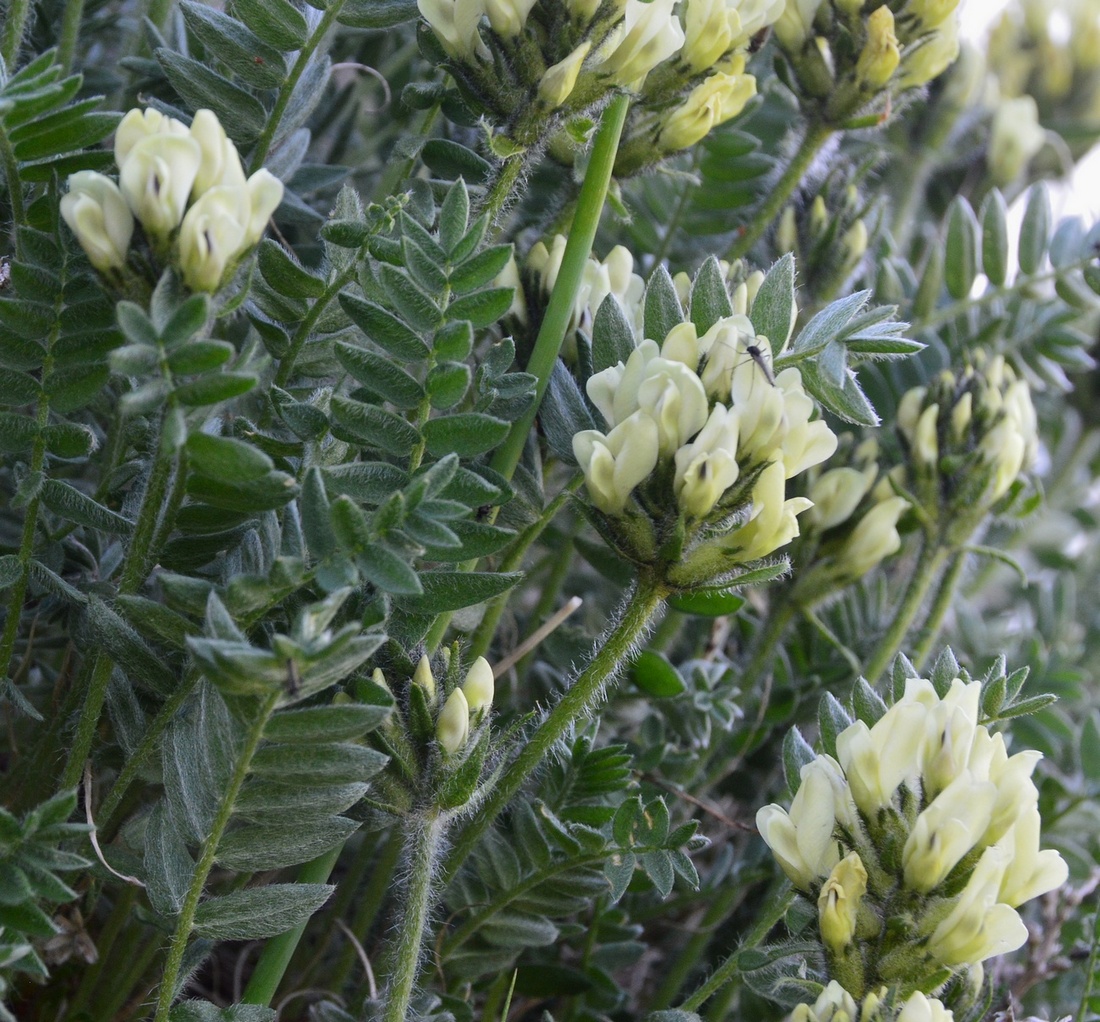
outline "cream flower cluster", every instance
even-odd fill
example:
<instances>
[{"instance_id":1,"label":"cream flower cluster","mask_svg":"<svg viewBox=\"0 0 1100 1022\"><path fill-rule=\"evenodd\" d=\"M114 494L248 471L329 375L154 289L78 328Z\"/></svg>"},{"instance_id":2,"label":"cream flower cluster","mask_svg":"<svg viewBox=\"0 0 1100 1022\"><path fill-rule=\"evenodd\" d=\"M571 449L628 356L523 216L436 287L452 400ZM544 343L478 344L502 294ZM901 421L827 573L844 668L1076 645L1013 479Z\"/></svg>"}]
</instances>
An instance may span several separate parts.
<instances>
[{"instance_id":1,"label":"cream flower cluster","mask_svg":"<svg viewBox=\"0 0 1100 1022\"><path fill-rule=\"evenodd\" d=\"M803 91L809 96L825 101L831 116L850 116L878 93L889 90L896 91L922 86L942 73L954 61L959 53L957 8L960 0L909 0L901 4L866 4L849 0L787 0L773 31L790 60ZM841 53L852 53L846 65L837 54Z\"/></svg>"},{"instance_id":2,"label":"cream flower cluster","mask_svg":"<svg viewBox=\"0 0 1100 1022\"><path fill-rule=\"evenodd\" d=\"M829 457L836 448L836 437L824 421L811 419L816 405L803 389L799 370L790 367L772 378L770 342L756 332L747 316L736 314L719 320L701 336L690 321L675 326L661 342L644 338L626 360L590 377L586 391L607 422L608 431L586 430L574 436L573 447L593 504L607 515L623 515L635 489L651 477L671 480L677 513L694 522L735 511L723 501L743 476L752 479L749 519L721 537L721 546L742 562L758 559L785 545L798 534L797 516L811 505L805 498L786 498L786 481ZM642 495L647 502L667 516L667 501Z\"/></svg>"},{"instance_id":3,"label":"cream flower cluster","mask_svg":"<svg viewBox=\"0 0 1100 1022\"><path fill-rule=\"evenodd\" d=\"M953 1022L954 1014L935 998L929 998L919 991L910 995L899 1008L888 1008L888 990L885 986L867 994L859 1003L837 980L831 980L812 1005L807 1003L798 1005L787 1018L787 1022Z\"/></svg>"},{"instance_id":4,"label":"cream flower cluster","mask_svg":"<svg viewBox=\"0 0 1100 1022\"><path fill-rule=\"evenodd\" d=\"M417 0L420 12L469 88L488 94L495 91L492 76L482 72L499 65L515 69L514 80L527 95L519 101L520 91L494 96L488 106L515 123L508 127L523 145L534 142L538 127L526 121L551 111L578 112L592 106L611 88L624 87L636 93L659 92L646 98L657 101L636 127L661 152L671 152L694 144L719 124L739 114L756 90L755 78L745 73L745 52L752 37L780 17L784 0L526 0ZM659 70L660 85L654 86L650 76ZM563 7L569 16L562 20L559 9Z\"/></svg>"},{"instance_id":5,"label":"cream flower cluster","mask_svg":"<svg viewBox=\"0 0 1100 1022\"><path fill-rule=\"evenodd\" d=\"M120 122L115 139L115 157L119 170L118 182L96 172L82 171L70 176L68 193L61 199L61 213L95 267L106 274L121 270L126 264L136 219L159 259L176 261L186 285L194 291L216 291L242 257L259 241L284 192L282 183L263 168L246 179L238 152L213 112L199 109L190 127L151 108L131 110Z\"/></svg>"},{"instance_id":6,"label":"cream flower cluster","mask_svg":"<svg viewBox=\"0 0 1100 1022\"><path fill-rule=\"evenodd\" d=\"M837 758L822 754L801 769L801 783L789 811L774 803L759 810L756 824L782 868L799 890L818 897L820 931L828 951L840 960L866 939L863 955L879 954L868 980L891 983L923 968L971 965L1022 946L1028 932L1015 909L1020 904L1061 885L1067 879L1067 865L1055 850L1041 850L1038 793L1031 776L1041 755L1030 750L1009 755L1002 735L979 724L981 683L955 679L942 698L930 681L911 677L901 698L871 727L859 720L842 731L836 739ZM880 935L897 932L883 915L886 904L908 917L902 949L891 951Z\"/></svg>"},{"instance_id":7,"label":"cream flower cluster","mask_svg":"<svg viewBox=\"0 0 1100 1022\"><path fill-rule=\"evenodd\" d=\"M933 476L938 480L941 466L951 462L951 456L975 457L986 483L983 491L975 494L969 484L974 476L973 466L968 466L963 478L956 481L956 488L963 490L967 505L981 504L982 511L1005 494L1019 475L1034 463L1038 445L1037 419L1027 383L1019 378L1000 355L986 361L981 359L958 377L946 370L928 387L917 387L905 394L898 406L897 425L908 445L918 488L922 478Z\"/></svg>"}]
</instances>

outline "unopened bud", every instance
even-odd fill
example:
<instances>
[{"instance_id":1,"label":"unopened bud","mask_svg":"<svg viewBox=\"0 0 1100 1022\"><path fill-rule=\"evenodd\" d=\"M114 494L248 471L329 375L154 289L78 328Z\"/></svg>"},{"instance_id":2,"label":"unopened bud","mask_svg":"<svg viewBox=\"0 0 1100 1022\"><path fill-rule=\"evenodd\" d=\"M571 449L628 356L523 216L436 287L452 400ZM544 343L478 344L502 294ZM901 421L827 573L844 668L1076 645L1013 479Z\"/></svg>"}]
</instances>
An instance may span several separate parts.
<instances>
[{"instance_id":1,"label":"unopened bud","mask_svg":"<svg viewBox=\"0 0 1100 1022\"><path fill-rule=\"evenodd\" d=\"M562 60L547 69L539 83L538 92L539 98L551 108L557 108L569 97L576 85L583 63L591 48L591 41L585 40Z\"/></svg>"},{"instance_id":2,"label":"unopened bud","mask_svg":"<svg viewBox=\"0 0 1100 1022\"><path fill-rule=\"evenodd\" d=\"M470 717L476 719L491 709L495 689L493 671L485 657L478 657L468 671L461 690L467 699Z\"/></svg>"},{"instance_id":3,"label":"unopened bud","mask_svg":"<svg viewBox=\"0 0 1100 1022\"><path fill-rule=\"evenodd\" d=\"M867 872L858 854L853 851L835 866L822 888L818 901L819 925L821 935L826 947L836 954L843 952L854 938L860 903L867 890Z\"/></svg>"},{"instance_id":4,"label":"unopened bud","mask_svg":"<svg viewBox=\"0 0 1100 1022\"><path fill-rule=\"evenodd\" d=\"M436 697L436 684L427 655L421 657L414 671L412 682L423 690L429 704L434 704Z\"/></svg>"},{"instance_id":5,"label":"unopened bud","mask_svg":"<svg viewBox=\"0 0 1100 1022\"><path fill-rule=\"evenodd\" d=\"M470 713L466 698L461 689L455 688L446 700L437 720L436 736L445 753L452 756L458 753L466 744L469 735Z\"/></svg>"},{"instance_id":6,"label":"unopened bud","mask_svg":"<svg viewBox=\"0 0 1100 1022\"><path fill-rule=\"evenodd\" d=\"M883 5L869 16L866 23L868 35L867 40L857 62L855 73L857 81L864 87L871 90L880 90L887 84L900 63L900 51L896 34L893 14L888 6Z\"/></svg>"}]
</instances>

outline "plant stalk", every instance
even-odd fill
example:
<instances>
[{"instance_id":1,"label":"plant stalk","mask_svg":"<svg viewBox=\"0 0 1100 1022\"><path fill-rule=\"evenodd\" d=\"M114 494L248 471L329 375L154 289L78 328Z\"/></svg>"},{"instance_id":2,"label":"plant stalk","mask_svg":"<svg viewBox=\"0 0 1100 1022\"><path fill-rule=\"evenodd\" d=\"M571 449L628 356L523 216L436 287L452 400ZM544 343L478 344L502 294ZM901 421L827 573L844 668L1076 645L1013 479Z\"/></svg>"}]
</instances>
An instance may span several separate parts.
<instances>
[{"instance_id":1,"label":"plant stalk","mask_svg":"<svg viewBox=\"0 0 1100 1022\"><path fill-rule=\"evenodd\" d=\"M446 826L436 810L421 817L409 820L406 836L407 849L405 902L395 938L391 947L390 974L381 1015L381 1022L406 1022L410 1002L421 962L421 948L432 905L433 874Z\"/></svg>"},{"instance_id":2,"label":"plant stalk","mask_svg":"<svg viewBox=\"0 0 1100 1022\"><path fill-rule=\"evenodd\" d=\"M956 551L951 554L949 562L940 582L928 615L918 635L911 654L912 662L917 669L922 668L941 632L947 613L951 606L966 563L966 552Z\"/></svg>"},{"instance_id":3,"label":"plant stalk","mask_svg":"<svg viewBox=\"0 0 1100 1022\"><path fill-rule=\"evenodd\" d=\"M280 88L275 102L263 131L256 143L250 163L250 173L254 173L262 167L271 147L295 88L319 45L344 6L345 0L333 0L327 6L317 25L301 49L286 79Z\"/></svg>"},{"instance_id":4,"label":"plant stalk","mask_svg":"<svg viewBox=\"0 0 1100 1022\"><path fill-rule=\"evenodd\" d=\"M0 57L8 74L14 73L31 6L31 0L9 0L0 32Z\"/></svg>"},{"instance_id":5,"label":"plant stalk","mask_svg":"<svg viewBox=\"0 0 1100 1022\"><path fill-rule=\"evenodd\" d=\"M79 38L84 9L84 0L65 0L59 38L58 50L56 59L64 74L68 74L71 70L77 42Z\"/></svg>"},{"instance_id":6,"label":"plant stalk","mask_svg":"<svg viewBox=\"0 0 1100 1022\"><path fill-rule=\"evenodd\" d=\"M161 980L154 1022L167 1022L188 941L206 882L214 865L217 849L232 814L234 803L247 775L254 755L261 741L264 729L277 703L280 693L277 689L263 703L251 726L213 823L182 906L169 948L168 957Z\"/></svg>"},{"instance_id":7,"label":"plant stalk","mask_svg":"<svg viewBox=\"0 0 1100 1022\"><path fill-rule=\"evenodd\" d=\"M573 724L587 715L599 704L609 684L627 660L664 600L666 591L656 578L643 576L627 599L617 623L597 642L594 654L586 667L541 723L522 744L521 750L461 832L443 866L442 881L449 883L485 831L549 754L551 750Z\"/></svg>"},{"instance_id":8,"label":"plant stalk","mask_svg":"<svg viewBox=\"0 0 1100 1022\"><path fill-rule=\"evenodd\" d=\"M865 662L863 675L872 686L901 649L932 585L941 571L949 555L949 550L938 543L933 536L927 535L922 546L915 569L902 601L889 627Z\"/></svg>"},{"instance_id":9,"label":"plant stalk","mask_svg":"<svg viewBox=\"0 0 1100 1022\"><path fill-rule=\"evenodd\" d=\"M293 929L273 938L266 943L242 997L242 1003L268 1006L275 995L287 967L306 928L308 920ZM295 882L306 884L326 883L344 847L343 841L334 848L301 867Z\"/></svg>"},{"instance_id":10,"label":"plant stalk","mask_svg":"<svg viewBox=\"0 0 1100 1022\"><path fill-rule=\"evenodd\" d=\"M624 93L615 97L605 111L593 144L593 149L577 201L577 207L557 278L526 371L537 377L535 398L527 411L516 421L502 445L495 451L491 464L493 469L510 479L521 457L566 334L576 298L600 220L629 103L629 96Z\"/></svg>"},{"instance_id":11,"label":"plant stalk","mask_svg":"<svg viewBox=\"0 0 1100 1022\"><path fill-rule=\"evenodd\" d=\"M680 1010L687 1012L696 1012L715 994L735 978L740 970L740 957L741 953L759 944L783 917L794 899L794 891L784 879L778 891L774 887L768 892L763 904L771 906L763 910L756 924L736 951L727 958L695 992L680 1006Z\"/></svg>"},{"instance_id":12,"label":"plant stalk","mask_svg":"<svg viewBox=\"0 0 1100 1022\"><path fill-rule=\"evenodd\" d=\"M731 245L727 255L729 262L744 257L773 224L800 183L823 145L832 135L836 129L822 122L815 122L808 125L797 152L761 207L755 212L750 222L744 226Z\"/></svg>"}]
</instances>

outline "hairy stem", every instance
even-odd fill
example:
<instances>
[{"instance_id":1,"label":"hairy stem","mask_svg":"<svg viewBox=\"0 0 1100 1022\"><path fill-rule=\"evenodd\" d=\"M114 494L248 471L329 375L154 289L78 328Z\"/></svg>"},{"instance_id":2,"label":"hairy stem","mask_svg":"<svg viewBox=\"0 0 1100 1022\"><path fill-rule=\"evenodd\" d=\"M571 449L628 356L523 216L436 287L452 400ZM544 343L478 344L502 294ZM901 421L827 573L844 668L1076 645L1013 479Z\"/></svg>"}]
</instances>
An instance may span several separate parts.
<instances>
[{"instance_id":1,"label":"hairy stem","mask_svg":"<svg viewBox=\"0 0 1100 1022\"><path fill-rule=\"evenodd\" d=\"M261 705L248 731L234 770L223 796L209 835L203 844L203 849L181 909L169 948L168 956L161 980L154 1022L166 1022L173 1002L184 956L199 904L206 882L213 867L218 846L229 822L238 793L245 780L265 727L277 703L280 693L277 689Z\"/></svg>"},{"instance_id":2,"label":"hairy stem","mask_svg":"<svg viewBox=\"0 0 1100 1022\"><path fill-rule=\"evenodd\" d=\"M680 1007L682 1011L695 1012L717 992L737 977L740 971L740 956L742 952L754 947L763 941L772 928L781 920L794 899L794 893L787 881L781 881L781 890L771 890L763 900L764 908L755 925L735 952L726 959L695 992Z\"/></svg>"},{"instance_id":3,"label":"hairy stem","mask_svg":"<svg viewBox=\"0 0 1100 1022\"><path fill-rule=\"evenodd\" d=\"M800 183L823 145L831 136L835 129L827 124L816 122L809 125L803 137L798 150L781 177L769 193L767 198L737 236L728 251L727 259L731 261L745 256L773 224Z\"/></svg>"},{"instance_id":4,"label":"hairy stem","mask_svg":"<svg viewBox=\"0 0 1100 1022\"><path fill-rule=\"evenodd\" d=\"M920 631L911 653L911 658L916 668L920 669L924 664L941 631L947 613L952 603L966 563L966 552L956 551L950 555L950 560L941 579L927 618Z\"/></svg>"},{"instance_id":5,"label":"hairy stem","mask_svg":"<svg viewBox=\"0 0 1100 1022\"><path fill-rule=\"evenodd\" d=\"M57 62L63 70L63 74L68 74L71 69L82 22L84 9L84 0L67 0L64 5L58 45Z\"/></svg>"},{"instance_id":6,"label":"hairy stem","mask_svg":"<svg viewBox=\"0 0 1100 1022\"><path fill-rule=\"evenodd\" d=\"M291 959L306 928L308 919L296 927L269 940L262 951L242 998L242 1003L268 1006L276 992ZM326 883L343 849L343 842L335 848L302 866L295 881L304 884Z\"/></svg>"},{"instance_id":7,"label":"hairy stem","mask_svg":"<svg viewBox=\"0 0 1100 1022\"><path fill-rule=\"evenodd\" d=\"M118 593L124 595L134 593L146 578L168 484L177 460L176 451L170 442L162 419L160 441L143 498L133 536L122 570ZM79 782L97 729L113 667L112 659L101 651L96 658L77 729L60 783L61 789L75 787Z\"/></svg>"},{"instance_id":8,"label":"hairy stem","mask_svg":"<svg viewBox=\"0 0 1100 1022\"><path fill-rule=\"evenodd\" d=\"M432 905L433 875L447 824L434 812L407 821L405 834L407 850L405 899L396 933L390 948L390 974L380 1018L382 1022L406 1022L410 1002L419 970L421 958L420 952Z\"/></svg>"},{"instance_id":9,"label":"hairy stem","mask_svg":"<svg viewBox=\"0 0 1100 1022\"><path fill-rule=\"evenodd\" d=\"M584 479L579 473L546 507L540 517L517 537L501 562L498 571L507 573L516 570L522 562L527 551L543 532ZM508 594L503 594L490 602L483 617L472 636L468 656L470 660L487 654L500 619L508 601Z\"/></svg>"},{"instance_id":10,"label":"hairy stem","mask_svg":"<svg viewBox=\"0 0 1100 1022\"><path fill-rule=\"evenodd\" d=\"M257 141L250 163L250 173L254 173L261 168L270 150L296 86L318 47L343 8L345 0L332 0L300 51L286 79L281 86L263 131Z\"/></svg>"},{"instance_id":11,"label":"hairy stem","mask_svg":"<svg viewBox=\"0 0 1100 1022\"><path fill-rule=\"evenodd\" d=\"M502 445L495 451L491 464L493 469L510 479L521 457L566 334L576 298L602 213L621 134L629 104L629 96L623 94L615 97L605 111L594 141L592 153L578 199L576 211L558 275L526 371L535 375L537 380L535 397L529 409L516 421Z\"/></svg>"},{"instance_id":12,"label":"hairy stem","mask_svg":"<svg viewBox=\"0 0 1100 1022\"><path fill-rule=\"evenodd\" d=\"M331 302L356 275L356 264L354 263L336 276L312 305L293 336L288 353L280 360L275 379L276 386L285 387L289 381L296 360L317 321Z\"/></svg>"},{"instance_id":13,"label":"hairy stem","mask_svg":"<svg viewBox=\"0 0 1100 1022\"><path fill-rule=\"evenodd\" d=\"M912 626L920 612L930 588L941 571L950 552L933 538L927 535L918 556L918 561L902 601L889 627L865 662L863 676L873 685L901 649Z\"/></svg>"},{"instance_id":14,"label":"hairy stem","mask_svg":"<svg viewBox=\"0 0 1100 1022\"><path fill-rule=\"evenodd\" d=\"M489 214L490 223L496 225L507 208L516 185L522 175L527 162L523 155L515 155L503 164L486 195L482 212Z\"/></svg>"},{"instance_id":15,"label":"hairy stem","mask_svg":"<svg viewBox=\"0 0 1100 1022\"><path fill-rule=\"evenodd\" d=\"M26 28L27 21L31 7L31 0L9 0L0 31L0 57L9 75L15 71L15 65Z\"/></svg>"},{"instance_id":16,"label":"hairy stem","mask_svg":"<svg viewBox=\"0 0 1100 1022\"><path fill-rule=\"evenodd\" d=\"M19 257L19 236L18 227L25 223L26 213L21 183L18 172L18 166L11 143L4 130L0 127L0 169L2 169L12 213L11 235L15 252Z\"/></svg>"},{"instance_id":17,"label":"hairy stem","mask_svg":"<svg viewBox=\"0 0 1100 1022\"><path fill-rule=\"evenodd\" d=\"M534 772L545 760L553 747L574 723L591 713L601 700L609 684L621 668L662 604L666 591L656 579L643 576L627 599L618 621L610 631L597 642L594 654L588 665L536 729L519 743L520 751L459 835L443 869L443 880L450 881L481 836Z\"/></svg>"}]
</instances>

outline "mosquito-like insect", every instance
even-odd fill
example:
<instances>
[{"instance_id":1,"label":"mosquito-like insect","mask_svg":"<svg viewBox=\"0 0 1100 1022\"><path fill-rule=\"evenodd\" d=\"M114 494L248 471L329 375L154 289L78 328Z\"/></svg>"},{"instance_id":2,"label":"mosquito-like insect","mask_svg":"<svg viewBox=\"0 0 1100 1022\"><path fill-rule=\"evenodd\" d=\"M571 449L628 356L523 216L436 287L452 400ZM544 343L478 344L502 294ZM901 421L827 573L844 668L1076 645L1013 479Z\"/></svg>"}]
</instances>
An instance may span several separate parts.
<instances>
[{"instance_id":1,"label":"mosquito-like insect","mask_svg":"<svg viewBox=\"0 0 1100 1022\"><path fill-rule=\"evenodd\" d=\"M770 386L776 387L774 374L768 359L768 354L756 344L745 344L744 349L745 355L754 362ZM732 386L734 375L739 367L745 364L744 360L730 366L722 375L723 389L727 384ZM716 342L724 347L730 347L730 341L721 340ZM705 370L705 362L699 369L701 377ZM751 388L755 382L755 374L753 374Z\"/></svg>"},{"instance_id":2,"label":"mosquito-like insect","mask_svg":"<svg viewBox=\"0 0 1100 1022\"><path fill-rule=\"evenodd\" d=\"M767 362L763 351L754 344L746 345L745 352L754 361L764 375L770 385L775 386L775 380L771 366Z\"/></svg>"}]
</instances>

